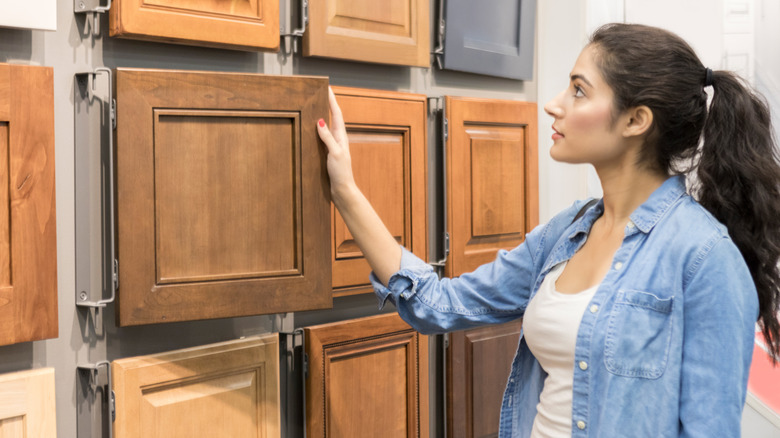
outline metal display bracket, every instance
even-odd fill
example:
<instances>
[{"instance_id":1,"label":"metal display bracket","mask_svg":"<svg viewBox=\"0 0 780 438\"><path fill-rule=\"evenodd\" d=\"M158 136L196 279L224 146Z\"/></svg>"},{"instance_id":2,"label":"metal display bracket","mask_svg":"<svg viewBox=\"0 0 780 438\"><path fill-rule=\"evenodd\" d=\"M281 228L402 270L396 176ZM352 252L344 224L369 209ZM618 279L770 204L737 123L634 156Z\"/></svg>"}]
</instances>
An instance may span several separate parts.
<instances>
[{"instance_id":1,"label":"metal display bracket","mask_svg":"<svg viewBox=\"0 0 780 438\"><path fill-rule=\"evenodd\" d=\"M77 431L79 438L91 438L95 429L95 419L101 419L98 429L102 428L103 424L102 417L104 403L107 404L107 415L109 419L108 426L108 438L113 438L113 426L116 416L116 402L111 373L111 366L109 361L101 361L94 364L84 364L77 367L79 387L80 387L79 393L85 395L83 402L86 405L82 408L81 402L79 405L77 423ZM100 414L96 417L93 411L93 407L96 403L98 391L102 393L98 404L101 408ZM101 368L105 368L107 377L105 385L101 385L99 377ZM101 432L98 436L102 436Z\"/></svg>"},{"instance_id":2,"label":"metal display bracket","mask_svg":"<svg viewBox=\"0 0 780 438\"><path fill-rule=\"evenodd\" d=\"M301 378L300 382L301 386L302 403L300 403L300 409L302 431L302 436L306 437L306 385L309 375L309 358L306 352L305 333L304 328L299 328L289 332L284 332L280 331L279 334L292 338L292 342L285 341L285 354L291 356L292 373L296 372L296 365L300 364L300 370ZM295 349L300 347L300 355L298 355L300 362L296 361ZM295 338L299 336L301 340L299 347L296 347ZM283 430L282 436L290 436L291 432ZM289 394L293 392L288 388L284 393ZM288 423L286 420L283 424L283 428L287 427ZM289 379L282 379L286 382ZM283 363L288 362L283 360ZM284 410L289 412L289 409Z\"/></svg>"},{"instance_id":3,"label":"metal display bracket","mask_svg":"<svg viewBox=\"0 0 780 438\"><path fill-rule=\"evenodd\" d=\"M100 33L100 29L98 19L99 14L103 14L109 11L111 7L111 0L108 0L105 6L100 5L100 0L74 0L74 13L79 14L88 14L92 16L92 36L98 36Z\"/></svg>"},{"instance_id":4,"label":"metal display bracket","mask_svg":"<svg viewBox=\"0 0 780 438\"><path fill-rule=\"evenodd\" d=\"M443 97L428 97L429 103L429 108L432 108L434 123L435 125L439 117L441 121L440 128L440 142L441 161L443 169L441 178L443 211L442 218L442 258L435 262L430 262L429 264L439 269L441 274L446 264L450 250L450 236L448 230L448 215L447 186L447 174L446 170L447 154L447 144L449 132L448 120L446 114L445 101ZM436 105L434 109L434 101Z\"/></svg>"},{"instance_id":5,"label":"metal display bracket","mask_svg":"<svg viewBox=\"0 0 780 438\"><path fill-rule=\"evenodd\" d=\"M296 53L298 46L297 39L302 39L309 21L309 0L299 0L299 27L297 27L288 33L285 28L285 17L280 17L280 31L281 45L286 47L288 38L293 39L293 44L290 53Z\"/></svg>"},{"instance_id":6,"label":"metal display bracket","mask_svg":"<svg viewBox=\"0 0 780 438\"><path fill-rule=\"evenodd\" d=\"M434 62L439 70L443 70L443 59L445 51L444 45L446 25L444 16L445 0L438 0L437 6L438 20L434 21L437 27L436 32L436 46L431 54L434 56Z\"/></svg>"}]
</instances>

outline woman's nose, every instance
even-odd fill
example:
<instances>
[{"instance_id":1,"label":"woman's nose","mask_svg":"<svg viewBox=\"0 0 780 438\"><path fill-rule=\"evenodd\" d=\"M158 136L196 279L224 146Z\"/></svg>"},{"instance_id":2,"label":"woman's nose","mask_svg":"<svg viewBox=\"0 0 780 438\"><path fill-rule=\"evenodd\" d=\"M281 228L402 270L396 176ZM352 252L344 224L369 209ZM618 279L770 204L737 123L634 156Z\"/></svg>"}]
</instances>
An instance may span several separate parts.
<instances>
[{"instance_id":1,"label":"woman's nose","mask_svg":"<svg viewBox=\"0 0 780 438\"><path fill-rule=\"evenodd\" d=\"M544 105L544 111L549 115L555 118L559 118L562 114L562 109L560 104L560 100L561 94L559 94L551 100Z\"/></svg>"}]
</instances>

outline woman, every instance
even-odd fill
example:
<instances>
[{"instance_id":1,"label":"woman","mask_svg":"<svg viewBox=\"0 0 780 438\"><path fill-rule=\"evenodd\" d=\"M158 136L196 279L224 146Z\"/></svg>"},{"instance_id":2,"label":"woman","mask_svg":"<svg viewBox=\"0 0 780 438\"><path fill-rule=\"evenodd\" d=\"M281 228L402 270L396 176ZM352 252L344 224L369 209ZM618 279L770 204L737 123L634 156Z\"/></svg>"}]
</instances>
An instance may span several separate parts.
<instances>
[{"instance_id":1,"label":"woman","mask_svg":"<svg viewBox=\"0 0 780 438\"><path fill-rule=\"evenodd\" d=\"M780 326L777 319L780 242L780 170L766 105L731 73L705 68L685 41L664 30L639 25L611 24L598 29L575 63L568 88L545 106L545 111L554 118L551 155L557 161L593 164L600 178L605 196L596 204L577 203L527 235L524 243L511 251L500 251L496 260L456 279L438 279L429 266L398 246L355 185L352 175L346 134L338 105L331 93L332 130L320 119L318 130L329 150L328 165L334 202L373 269L372 280L381 302L392 301L405 320L422 332L437 333L523 318L524 329L501 406L500 437L670 437L675 436L738 437L757 319L776 358L780 350ZM687 194L685 173L693 171L693 196ZM710 86L713 96L708 110L706 89Z\"/></svg>"}]
</instances>

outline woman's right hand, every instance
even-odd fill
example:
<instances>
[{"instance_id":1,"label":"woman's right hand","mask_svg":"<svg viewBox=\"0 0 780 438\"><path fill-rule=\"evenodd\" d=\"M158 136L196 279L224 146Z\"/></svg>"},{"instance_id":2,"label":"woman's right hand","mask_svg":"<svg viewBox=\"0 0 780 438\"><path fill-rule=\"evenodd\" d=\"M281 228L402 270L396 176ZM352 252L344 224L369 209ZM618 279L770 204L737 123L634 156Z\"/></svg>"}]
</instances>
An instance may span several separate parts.
<instances>
[{"instance_id":1,"label":"woman's right hand","mask_svg":"<svg viewBox=\"0 0 780 438\"><path fill-rule=\"evenodd\" d=\"M328 148L327 169L330 178L331 190L332 195L336 198L338 194L343 193L351 188L355 187L354 175L353 174L347 134L342 113L338 104L334 92L328 87L331 124L329 128L323 119L319 120L317 126L319 136Z\"/></svg>"}]
</instances>

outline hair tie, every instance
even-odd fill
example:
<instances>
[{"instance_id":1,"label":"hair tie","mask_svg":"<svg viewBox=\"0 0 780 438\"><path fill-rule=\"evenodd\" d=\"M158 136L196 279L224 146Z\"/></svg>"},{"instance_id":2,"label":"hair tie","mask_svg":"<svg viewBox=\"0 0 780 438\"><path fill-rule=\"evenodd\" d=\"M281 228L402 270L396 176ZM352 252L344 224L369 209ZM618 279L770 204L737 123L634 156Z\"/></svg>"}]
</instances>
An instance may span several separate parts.
<instances>
[{"instance_id":1,"label":"hair tie","mask_svg":"<svg viewBox=\"0 0 780 438\"><path fill-rule=\"evenodd\" d=\"M713 79L712 75L713 73L711 69L710 68L706 68L705 73L705 81L704 86L711 86L713 83Z\"/></svg>"}]
</instances>

